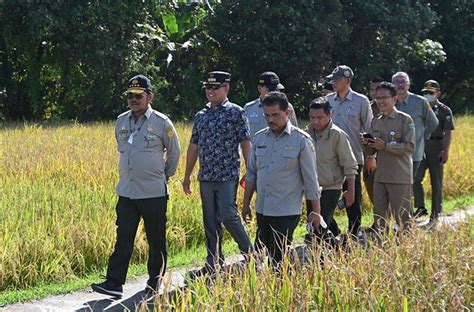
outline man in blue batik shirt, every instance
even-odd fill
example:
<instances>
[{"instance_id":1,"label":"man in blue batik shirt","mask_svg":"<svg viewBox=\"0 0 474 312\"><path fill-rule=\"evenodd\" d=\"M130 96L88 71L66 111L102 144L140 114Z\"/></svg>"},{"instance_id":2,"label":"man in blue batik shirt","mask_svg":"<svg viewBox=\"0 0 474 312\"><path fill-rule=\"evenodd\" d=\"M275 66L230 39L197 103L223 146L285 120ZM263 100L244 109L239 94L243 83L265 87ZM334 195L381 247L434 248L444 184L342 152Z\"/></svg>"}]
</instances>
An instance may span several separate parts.
<instances>
[{"instance_id":1,"label":"man in blue batik shirt","mask_svg":"<svg viewBox=\"0 0 474 312\"><path fill-rule=\"evenodd\" d=\"M221 247L222 239L222 223L238 245L241 252L245 254L251 250L251 244L237 211L236 196L240 170L239 143L242 148L243 158L247 161L251 146L249 129L245 112L240 106L229 102L227 95L230 89L230 74L226 72L214 71L209 73L205 83L206 95L209 103L195 115L193 128L190 143L187 151L185 175L182 184L183 190L187 195L191 194L191 184L190 177L199 156L200 169L198 178L200 186L206 241L208 253L205 267L207 271L213 271L216 265L223 265L224 258Z\"/></svg>"}]
</instances>

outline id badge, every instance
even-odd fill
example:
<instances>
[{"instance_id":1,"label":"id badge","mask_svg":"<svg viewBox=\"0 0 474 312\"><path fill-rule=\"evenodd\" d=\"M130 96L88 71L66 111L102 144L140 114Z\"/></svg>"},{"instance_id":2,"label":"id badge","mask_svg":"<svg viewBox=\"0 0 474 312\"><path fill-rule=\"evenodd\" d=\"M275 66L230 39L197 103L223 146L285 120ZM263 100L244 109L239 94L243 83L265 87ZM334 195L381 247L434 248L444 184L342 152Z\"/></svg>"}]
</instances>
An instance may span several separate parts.
<instances>
[{"instance_id":1,"label":"id badge","mask_svg":"<svg viewBox=\"0 0 474 312\"><path fill-rule=\"evenodd\" d=\"M132 145L133 144L134 134L136 133L132 133L132 135L131 133L128 139L128 143Z\"/></svg>"}]
</instances>

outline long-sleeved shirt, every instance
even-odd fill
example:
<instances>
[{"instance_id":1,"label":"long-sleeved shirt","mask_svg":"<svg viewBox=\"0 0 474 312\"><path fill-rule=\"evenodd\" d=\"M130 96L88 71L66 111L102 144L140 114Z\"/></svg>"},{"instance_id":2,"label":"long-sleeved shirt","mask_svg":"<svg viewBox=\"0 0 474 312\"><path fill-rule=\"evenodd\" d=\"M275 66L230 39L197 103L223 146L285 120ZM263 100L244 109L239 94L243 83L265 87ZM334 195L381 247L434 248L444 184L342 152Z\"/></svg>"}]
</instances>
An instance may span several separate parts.
<instances>
[{"instance_id":1,"label":"long-sleeved shirt","mask_svg":"<svg viewBox=\"0 0 474 312\"><path fill-rule=\"evenodd\" d=\"M149 105L147 111L136 121L130 110L118 116L116 123L115 132L117 144L117 149L120 153L119 166L119 180L116 189L118 195L132 199L140 199L167 196L167 178L175 174L180 156L180 147L176 131L170 119L166 115L154 110Z\"/></svg>"},{"instance_id":2,"label":"long-sleeved shirt","mask_svg":"<svg viewBox=\"0 0 474 312\"><path fill-rule=\"evenodd\" d=\"M246 181L255 185L257 191L256 212L266 216L280 216L301 215L302 199L303 193L309 201L320 198L320 192L316 171L316 158L314 146L311 137L302 130L297 128L288 122L283 132L278 137L268 128L257 133L253 140L252 150L249 157L246 177Z\"/></svg>"},{"instance_id":3,"label":"long-sleeved shirt","mask_svg":"<svg viewBox=\"0 0 474 312\"><path fill-rule=\"evenodd\" d=\"M338 190L342 189L342 185L346 179L354 178L358 171L358 165L352 150L347 134L341 129L335 125L330 121L320 136L310 124L305 130L313 139L315 144L317 163L317 173L319 183L323 190Z\"/></svg>"},{"instance_id":4,"label":"long-sleeved shirt","mask_svg":"<svg viewBox=\"0 0 474 312\"><path fill-rule=\"evenodd\" d=\"M367 155L371 155L377 152L377 169L375 173L374 181L380 183L405 184L413 184L413 167L412 154L415 148L415 128L413 120L408 114L395 110L387 116L381 114L374 118L371 125L370 133L376 138L381 138L385 143L385 149L377 151L369 146L365 147Z\"/></svg>"},{"instance_id":5,"label":"long-sleeved shirt","mask_svg":"<svg viewBox=\"0 0 474 312\"><path fill-rule=\"evenodd\" d=\"M359 165L363 165L364 159L362 149L360 142L360 132L368 132L370 128L370 124L373 118L373 114L367 97L350 89L346 97L342 102L336 93L332 93L326 96L331 105L333 110L333 118L332 116L333 123L343 130L348 135L352 150Z\"/></svg>"},{"instance_id":6,"label":"long-sleeved shirt","mask_svg":"<svg viewBox=\"0 0 474 312\"><path fill-rule=\"evenodd\" d=\"M428 139L433 131L435 130L438 124L438 120L436 116L428 102L424 97L409 92L403 102L396 101L396 105L397 110L404 112L411 116L414 122L416 138L415 149L413 156L413 161L417 162L423 159L425 143L424 141Z\"/></svg>"}]
</instances>

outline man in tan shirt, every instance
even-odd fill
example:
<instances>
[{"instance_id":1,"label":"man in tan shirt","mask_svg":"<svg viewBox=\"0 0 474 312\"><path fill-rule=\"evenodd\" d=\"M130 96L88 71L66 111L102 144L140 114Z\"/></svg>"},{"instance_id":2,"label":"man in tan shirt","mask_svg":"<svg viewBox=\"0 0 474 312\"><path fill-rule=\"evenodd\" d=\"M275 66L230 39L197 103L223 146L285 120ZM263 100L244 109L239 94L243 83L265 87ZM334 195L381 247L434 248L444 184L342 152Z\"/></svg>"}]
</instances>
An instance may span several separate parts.
<instances>
[{"instance_id":1,"label":"man in tan shirt","mask_svg":"<svg viewBox=\"0 0 474 312\"><path fill-rule=\"evenodd\" d=\"M311 123L307 126L305 130L313 139L315 143L318 181L322 189L320 201L321 207L321 215L331 231L336 236L338 235L337 226L333 226L333 214L341 194L343 183L347 181L347 190L343 195L346 207L350 207L354 203L355 189L355 177L358 171L358 165L350 144L348 136L342 129L333 124L332 119L331 105L325 98L321 97L312 101L309 108L309 118ZM311 206L307 202L307 214L309 215L312 211ZM311 236L307 235L306 240L311 242Z\"/></svg>"},{"instance_id":2,"label":"man in tan shirt","mask_svg":"<svg viewBox=\"0 0 474 312\"><path fill-rule=\"evenodd\" d=\"M413 179L413 167L412 156L415 146L415 127L412 118L407 114L399 111L395 108L396 98L396 90L393 84L386 82L382 82L377 89L375 99L381 114L372 120L370 132L371 138L366 135L361 137L361 141L368 156L377 153L377 168L374 183L374 230L386 230L390 216L390 208L399 227L403 230L407 228L412 215L411 200L411 194Z\"/></svg>"}]
</instances>

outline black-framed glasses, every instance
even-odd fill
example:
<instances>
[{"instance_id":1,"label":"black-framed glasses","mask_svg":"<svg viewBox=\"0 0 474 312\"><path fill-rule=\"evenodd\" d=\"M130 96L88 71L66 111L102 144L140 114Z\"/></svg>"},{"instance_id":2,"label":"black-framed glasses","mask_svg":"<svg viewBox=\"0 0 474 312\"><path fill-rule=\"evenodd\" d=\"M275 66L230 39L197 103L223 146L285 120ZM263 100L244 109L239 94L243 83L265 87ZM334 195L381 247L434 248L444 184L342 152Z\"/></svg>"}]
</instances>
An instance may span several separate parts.
<instances>
[{"instance_id":1,"label":"black-framed glasses","mask_svg":"<svg viewBox=\"0 0 474 312\"><path fill-rule=\"evenodd\" d=\"M206 85L205 88L208 89L217 90L223 87L222 85Z\"/></svg>"},{"instance_id":2,"label":"black-framed glasses","mask_svg":"<svg viewBox=\"0 0 474 312\"><path fill-rule=\"evenodd\" d=\"M130 100L135 98L136 100L140 100L147 94L145 93L137 94L131 93L127 93L127 99L129 99Z\"/></svg>"},{"instance_id":3,"label":"black-framed glasses","mask_svg":"<svg viewBox=\"0 0 474 312\"><path fill-rule=\"evenodd\" d=\"M379 96L381 97L376 97L374 98L376 102L377 101L380 102L380 101L384 101L390 98L392 98L392 96Z\"/></svg>"},{"instance_id":4,"label":"black-framed glasses","mask_svg":"<svg viewBox=\"0 0 474 312\"><path fill-rule=\"evenodd\" d=\"M423 91L423 95L428 95L426 94L431 95L433 95L437 92L431 91Z\"/></svg>"}]
</instances>

